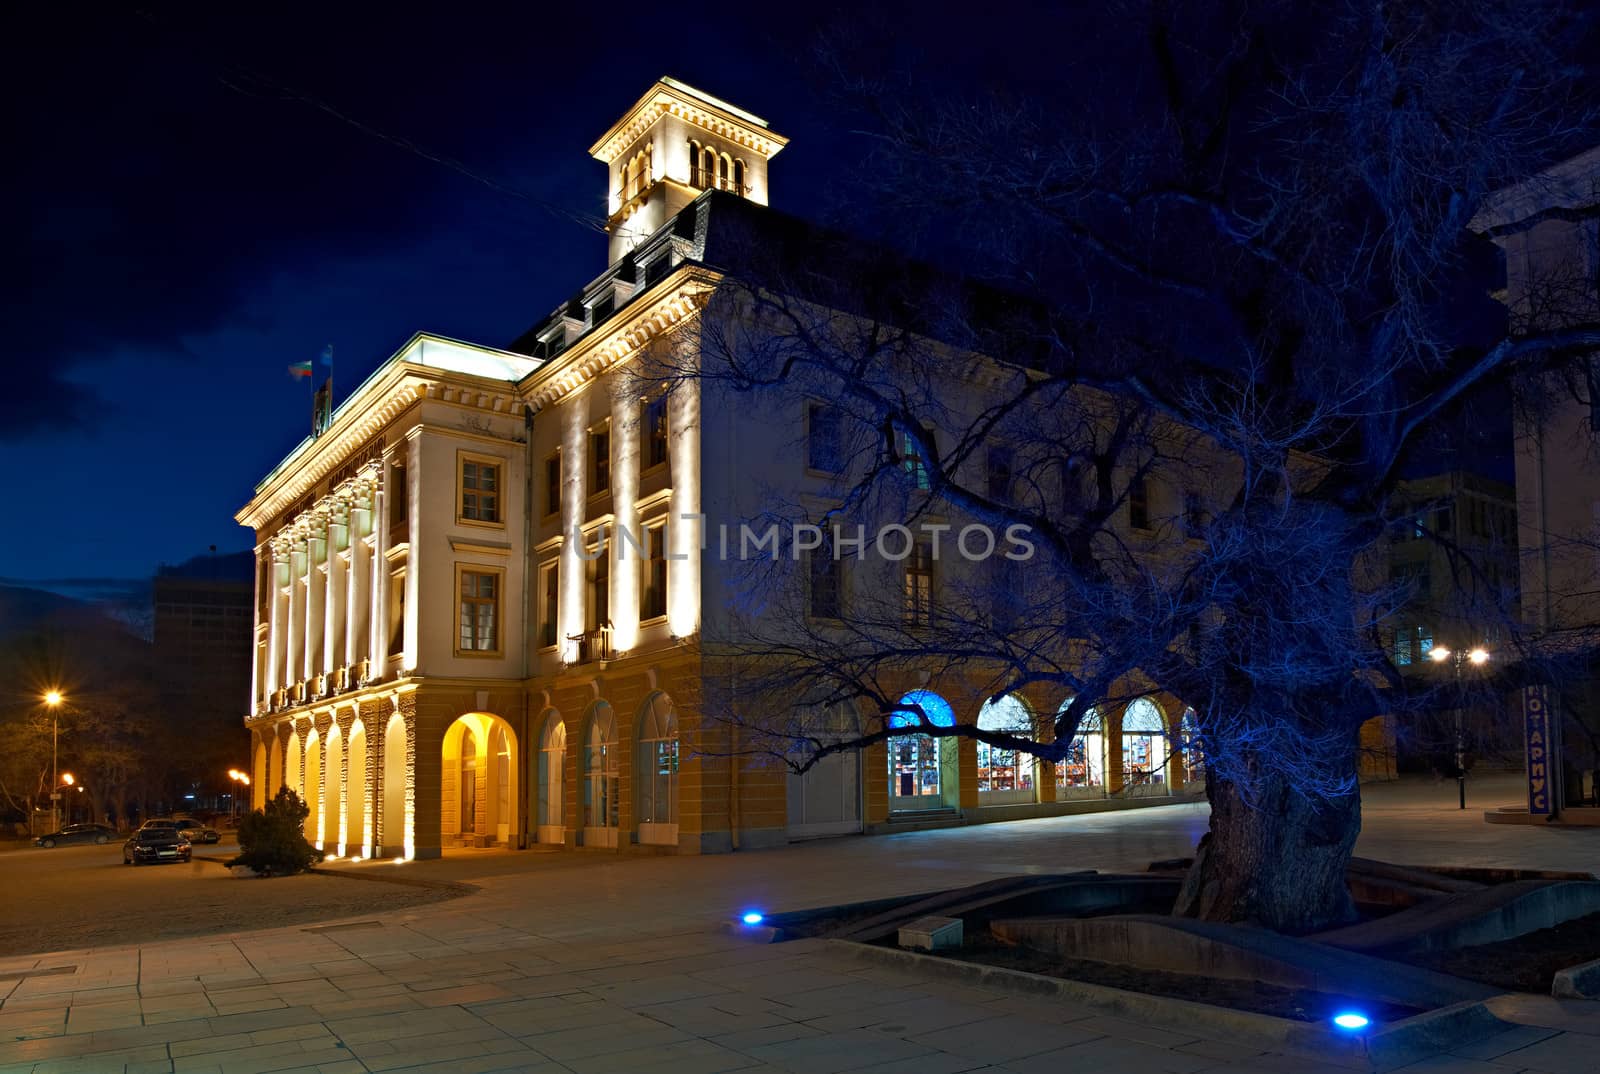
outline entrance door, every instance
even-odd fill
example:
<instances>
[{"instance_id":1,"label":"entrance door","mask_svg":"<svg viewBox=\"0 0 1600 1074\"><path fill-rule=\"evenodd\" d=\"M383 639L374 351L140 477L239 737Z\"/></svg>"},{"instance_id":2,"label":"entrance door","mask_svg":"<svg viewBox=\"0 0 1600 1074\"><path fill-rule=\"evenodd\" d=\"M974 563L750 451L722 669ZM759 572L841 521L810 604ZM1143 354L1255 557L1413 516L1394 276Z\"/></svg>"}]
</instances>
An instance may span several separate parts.
<instances>
[{"instance_id":1,"label":"entrance door","mask_svg":"<svg viewBox=\"0 0 1600 1074\"><path fill-rule=\"evenodd\" d=\"M475 834L476 829L477 770L478 766L477 749L474 737L470 730L464 730L462 738L462 747L460 790L460 830L462 834Z\"/></svg>"},{"instance_id":2,"label":"entrance door","mask_svg":"<svg viewBox=\"0 0 1600 1074\"><path fill-rule=\"evenodd\" d=\"M797 840L860 832L862 828L860 777L860 754L850 751L828 756L801 775L790 773L787 778L787 835L792 840Z\"/></svg>"},{"instance_id":3,"label":"entrance door","mask_svg":"<svg viewBox=\"0 0 1600 1074\"><path fill-rule=\"evenodd\" d=\"M943 804L941 792L942 774L939 741L928 735L910 734L889 739L890 761L890 810L920 810L940 808Z\"/></svg>"}]
</instances>

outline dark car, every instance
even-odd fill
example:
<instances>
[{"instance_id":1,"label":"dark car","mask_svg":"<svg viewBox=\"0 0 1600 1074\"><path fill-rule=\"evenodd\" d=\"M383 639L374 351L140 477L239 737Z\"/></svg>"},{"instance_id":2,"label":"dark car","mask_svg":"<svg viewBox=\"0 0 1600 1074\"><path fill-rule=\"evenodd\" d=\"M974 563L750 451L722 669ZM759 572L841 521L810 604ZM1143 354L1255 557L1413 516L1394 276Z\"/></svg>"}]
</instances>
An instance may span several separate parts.
<instances>
[{"instance_id":1,"label":"dark car","mask_svg":"<svg viewBox=\"0 0 1600 1074\"><path fill-rule=\"evenodd\" d=\"M66 844L81 843L106 844L118 834L114 829L105 825L92 823L68 824L58 831L39 836L33 841L36 846L48 848Z\"/></svg>"},{"instance_id":2,"label":"dark car","mask_svg":"<svg viewBox=\"0 0 1600 1074\"><path fill-rule=\"evenodd\" d=\"M124 864L138 865L148 862L162 862L189 861L191 857L191 843L172 823L148 822L124 843L123 852Z\"/></svg>"},{"instance_id":3,"label":"dark car","mask_svg":"<svg viewBox=\"0 0 1600 1074\"><path fill-rule=\"evenodd\" d=\"M216 829L205 824L196 818L185 816L173 818L178 829L193 843L214 844L220 842L220 833Z\"/></svg>"}]
</instances>

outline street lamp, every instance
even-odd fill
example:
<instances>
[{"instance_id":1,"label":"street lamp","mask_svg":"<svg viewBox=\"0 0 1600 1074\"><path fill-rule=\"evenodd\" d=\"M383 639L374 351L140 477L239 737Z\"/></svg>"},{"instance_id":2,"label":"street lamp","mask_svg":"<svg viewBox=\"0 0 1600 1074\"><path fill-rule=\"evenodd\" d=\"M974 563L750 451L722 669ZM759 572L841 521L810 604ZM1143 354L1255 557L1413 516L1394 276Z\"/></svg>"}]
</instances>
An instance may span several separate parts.
<instances>
[{"instance_id":1,"label":"street lamp","mask_svg":"<svg viewBox=\"0 0 1600 1074\"><path fill-rule=\"evenodd\" d=\"M236 769L229 769L228 774L229 778L237 784L235 791L231 795L231 817L236 823L237 813L237 799L240 792L240 788L249 786L251 782L247 773Z\"/></svg>"},{"instance_id":2,"label":"street lamp","mask_svg":"<svg viewBox=\"0 0 1600 1074\"><path fill-rule=\"evenodd\" d=\"M61 827L59 803L61 799L57 769L58 715L59 708L64 699L60 691L53 689L44 693L42 701L51 710L52 720L52 821L55 830L59 831Z\"/></svg>"},{"instance_id":3,"label":"street lamp","mask_svg":"<svg viewBox=\"0 0 1600 1074\"><path fill-rule=\"evenodd\" d=\"M55 788L55 798L61 798L61 791L63 787L72 788L76 782L74 777L70 772L60 773L60 779L58 784ZM71 822L70 811L71 813L70 798L64 804L65 813L64 819L67 824ZM61 826L58 822L57 829L59 830Z\"/></svg>"},{"instance_id":4,"label":"street lamp","mask_svg":"<svg viewBox=\"0 0 1600 1074\"><path fill-rule=\"evenodd\" d=\"M1454 712L1455 738L1455 767L1457 773L1459 808L1465 810L1465 783L1464 698L1462 683L1462 667L1464 661L1476 666L1483 666L1489 659L1489 652L1480 646L1467 651L1453 650L1443 646L1436 646L1429 650L1430 659L1437 664L1449 662L1453 665L1456 690L1456 704Z\"/></svg>"}]
</instances>

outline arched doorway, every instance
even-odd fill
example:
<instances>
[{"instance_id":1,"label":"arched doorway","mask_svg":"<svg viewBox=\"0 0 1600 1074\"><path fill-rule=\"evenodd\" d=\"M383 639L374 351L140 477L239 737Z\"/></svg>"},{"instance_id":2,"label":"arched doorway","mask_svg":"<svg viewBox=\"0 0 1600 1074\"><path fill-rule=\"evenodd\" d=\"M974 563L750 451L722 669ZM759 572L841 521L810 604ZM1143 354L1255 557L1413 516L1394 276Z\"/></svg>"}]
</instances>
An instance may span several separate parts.
<instances>
[{"instance_id":1,"label":"arched doorway","mask_svg":"<svg viewBox=\"0 0 1600 1074\"><path fill-rule=\"evenodd\" d=\"M639 843L676 846L678 841L679 779L679 732L674 705L667 695L658 691L650 695L641 708L638 721L636 783L638 790L636 815Z\"/></svg>"},{"instance_id":2,"label":"arched doorway","mask_svg":"<svg viewBox=\"0 0 1600 1074\"><path fill-rule=\"evenodd\" d=\"M407 738L404 718L397 713L390 717L384 734L383 753L383 799L381 816L383 855L401 854L410 859L414 848L407 806Z\"/></svg>"},{"instance_id":3,"label":"arched doorway","mask_svg":"<svg viewBox=\"0 0 1600 1074\"><path fill-rule=\"evenodd\" d=\"M304 755L304 747L297 731L292 731L287 742L284 785L303 800L304 796L303 771Z\"/></svg>"},{"instance_id":4,"label":"arched doorway","mask_svg":"<svg viewBox=\"0 0 1600 1074\"><path fill-rule=\"evenodd\" d=\"M583 801L583 846L613 847L617 845L620 811L616 721L611 707L606 701L596 701L590 705L585 723L585 735L583 751L584 796Z\"/></svg>"},{"instance_id":5,"label":"arched doorway","mask_svg":"<svg viewBox=\"0 0 1600 1074\"><path fill-rule=\"evenodd\" d=\"M352 725L347 751L346 806L344 822L344 838L345 854L354 857L366 857L368 850L368 840L366 832L366 777L367 745L364 725L358 720Z\"/></svg>"},{"instance_id":6,"label":"arched doorway","mask_svg":"<svg viewBox=\"0 0 1600 1074\"><path fill-rule=\"evenodd\" d=\"M787 835L792 840L797 840L860 832L862 828L862 798L859 750L852 749L824 757L803 773L788 772L786 783ZM838 742L857 737L860 732L859 713L852 702L829 705L819 712L814 709L801 719L800 733L825 742Z\"/></svg>"},{"instance_id":7,"label":"arched doorway","mask_svg":"<svg viewBox=\"0 0 1600 1074\"><path fill-rule=\"evenodd\" d=\"M304 782L305 792L303 798L308 814L303 828L306 839L319 848L323 847L321 802L322 776L322 760L321 743L318 733L313 729L308 734L304 770Z\"/></svg>"},{"instance_id":8,"label":"arched doorway","mask_svg":"<svg viewBox=\"0 0 1600 1074\"><path fill-rule=\"evenodd\" d=\"M1170 754L1162 712L1149 698L1139 698L1128 704L1123 714L1121 739L1122 753L1123 794L1131 797L1168 795L1170 791L1168 777Z\"/></svg>"},{"instance_id":9,"label":"arched doorway","mask_svg":"<svg viewBox=\"0 0 1600 1074\"><path fill-rule=\"evenodd\" d=\"M935 737L914 731L896 734L889 739L889 807L891 811L913 811L956 807L959 803L959 754L956 737ZM900 704L920 706L923 716L920 720L914 711L892 713L887 721L889 729L914 728L928 724L940 727L953 727L955 723L953 709L941 696L929 690L914 690L900 698Z\"/></svg>"},{"instance_id":10,"label":"arched doorway","mask_svg":"<svg viewBox=\"0 0 1600 1074\"><path fill-rule=\"evenodd\" d=\"M274 797L284 781L284 742L275 734L271 742L268 757L268 777L265 792L265 798L269 800Z\"/></svg>"},{"instance_id":11,"label":"arched doorway","mask_svg":"<svg viewBox=\"0 0 1600 1074\"><path fill-rule=\"evenodd\" d=\"M265 744L258 739L255 746L252 762L252 790L251 794L252 808L258 809L263 807L268 796L267 783L267 750Z\"/></svg>"},{"instance_id":12,"label":"arched doorway","mask_svg":"<svg viewBox=\"0 0 1600 1074\"><path fill-rule=\"evenodd\" d=\"M510 845L518 831L514 804L516 800L516 742L514 732L504 720L489 713L469 713L458 718L444 734L441 780L441 837L445 845L469 846Z\"/></svg>"},{"instance_id":13,"label":"arched doorway","mask_svg":"<svg viewBox=\"0 0 1600 1074\"><path fill-rule=\"evenodd\" d=\"M540 729L537 766L537 796L536 809L538 842L559 845L565 842L564 784L566 742L566 729L560 714L556 709L547 709Z\"/></svg>"},{"instance_id":14,"label":"arched doorway","mask_svg":"<svg viewBox=\"0 0 1600 1074\"><path fill-rule=\"evenodd\" d=\"M338 724L330 726L325 749L322 802L323 808L322 837L323 849L333 855L343 855L343 837L341 833L342 811L342 786L343 760L342 737Z\"/></svg>"},{"instance_id":15,"label":"arched doorway","mask_svg":"<svg viewBox=\"0 0 1600 1074\"><path fill-rule=\"evenodd\" d=\"M979 805L1001 805L1036 802L1037 764L1033 755L987 744L979 740L976 745ZM1008 695L996 701L991 699L983 705L978 718L978 729L1009 733L1031 739L1034 734L1034 718L1026 703L1015 695Z\"/></svg>"},{"instance_id":16,"label":"arched doorway","mask_svg":"<svg viewBox=\"0 0 1600 1074\"><path fill-rule=\"evenodd\" d=\"M1097 710L1091 708L1083 717L1069 745L1067 756L1056 765L1058 800L1072 800L1104 797L1106 793L1106 744L1101 719ZM1073 699L1069 698L1058 708L1058 716L1070 706Z\"/></svg>"}]
</instances>

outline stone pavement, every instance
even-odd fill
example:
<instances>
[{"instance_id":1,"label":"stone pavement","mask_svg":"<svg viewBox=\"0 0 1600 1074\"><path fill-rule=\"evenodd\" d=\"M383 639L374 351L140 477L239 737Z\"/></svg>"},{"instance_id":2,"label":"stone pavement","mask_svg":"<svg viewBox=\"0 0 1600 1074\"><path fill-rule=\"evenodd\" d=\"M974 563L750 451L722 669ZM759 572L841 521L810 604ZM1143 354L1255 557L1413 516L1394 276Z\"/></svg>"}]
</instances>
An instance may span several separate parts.
<instances>
[{"instance_id":1,"label":"stone pavement","mask_svg":"<svg viewBox=\"0 0 1600 1074\"><path fill-rule=\"evenodd\" d=\"M842 958L817 941L755 946L719 931L716 925L746 907L780 910L951 886L1010 873L1080 868L1129 869L1187 852L1205 824L1204 806L1180 806L813 844L783 850L702 858L617 858L574 854L464 855L434 864L360 866L420 878L469 878L481 892L452 901L345 922L0 960L0 1073L29 1072L503 1071L844 1071L891 1072L1221 1071L1330 1073L1347 1069L1110 1017L1073 1005L939 982ZM1406 785L1370 789L1360 854L1430 864L1512 864L1588 870L1600 864L1600 830L1547 831L1484 825L1481 802L1460 815L1450 786ZM1600 1004L1527 996L1497 1001L1497 1013L1519 1027L1405 1070L1418 1074L1593 1074L1600 1069ZM1516 786L1471 788L1514 801Z\"/></svg>"}]
</instances>

